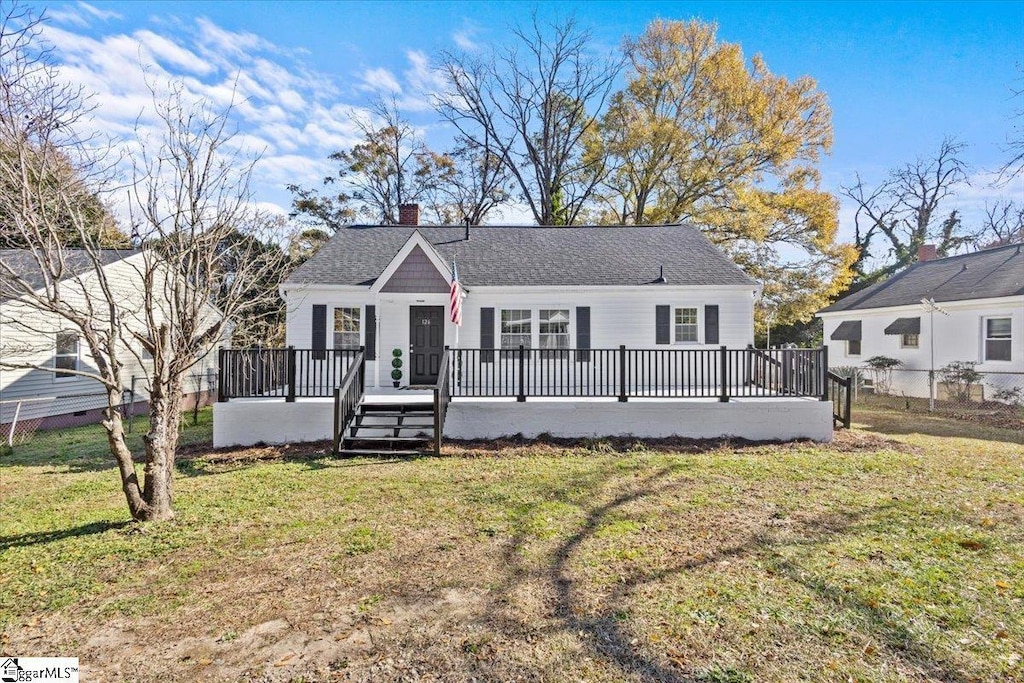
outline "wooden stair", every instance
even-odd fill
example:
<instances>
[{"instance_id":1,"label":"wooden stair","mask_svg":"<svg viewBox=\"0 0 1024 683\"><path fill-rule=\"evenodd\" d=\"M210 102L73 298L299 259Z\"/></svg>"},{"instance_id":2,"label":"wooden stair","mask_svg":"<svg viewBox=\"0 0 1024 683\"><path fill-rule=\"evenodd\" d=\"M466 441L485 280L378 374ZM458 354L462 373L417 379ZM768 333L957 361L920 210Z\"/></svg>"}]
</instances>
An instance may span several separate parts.
<instances>
[{"instance_id":1,"label":"wooden stair","mask_svg":"<svg viewBox=\"0 0 1024 683\"><path fill-rule=\"evenodd\" d=\"M431 453L434 438L433 403L380 403L364 402L359 405L349 428L341 441L341 452L344 456L367 455L419 455Z\"/></svg>"}]
</instances>

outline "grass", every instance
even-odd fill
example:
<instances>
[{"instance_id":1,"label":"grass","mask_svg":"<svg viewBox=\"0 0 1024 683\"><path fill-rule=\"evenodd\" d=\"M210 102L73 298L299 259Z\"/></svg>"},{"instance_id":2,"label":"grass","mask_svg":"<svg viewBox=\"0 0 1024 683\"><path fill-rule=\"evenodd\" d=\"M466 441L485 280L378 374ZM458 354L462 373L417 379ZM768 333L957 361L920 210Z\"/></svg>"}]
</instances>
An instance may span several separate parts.
<instances>
[{"instance_id":1,"label":"grass","mask_svg":"<svg viewBox=\"0 0 1024 683\"><path fill-rule=\"evenodd\" d=\"M41 436L0 460L0 651L6 654L80 656L84 671L104 680L408 680L679 681L1024 681L1024 432L924 415L864 409L855 414L856 428L831 445L800 444L656 448L637 443L620 450L601 440L576 448L539 444L449 448L446 458L332 460L313 447L214 451L189 445L175 481L177 520L155 525L129 525L116 473L95 428ZM199 445L210 438L209 411L186 431L183 442Z\"/></svg>"}]
</instances>

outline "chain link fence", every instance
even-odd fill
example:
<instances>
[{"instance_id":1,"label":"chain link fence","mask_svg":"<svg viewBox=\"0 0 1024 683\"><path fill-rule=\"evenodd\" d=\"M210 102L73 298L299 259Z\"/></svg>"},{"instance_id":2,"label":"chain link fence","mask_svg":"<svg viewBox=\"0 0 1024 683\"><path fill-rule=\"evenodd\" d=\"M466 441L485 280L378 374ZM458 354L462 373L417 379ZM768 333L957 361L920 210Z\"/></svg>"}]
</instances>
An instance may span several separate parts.
<instances>
[{"instance_id":1,"label":"chain link fence","mask_svg":"<svg viewBox=\"0 0 1024 683\"><path fill-rule=\"evenodd\" d=\"M107 402L106 393L92 393L16 399L0 401L0 446L14 447L29 442L39 431L62 430L99 423L103 420ZM216 369L207 369L190 375L186 380L184 388L186 416L183 423L190 419L193 424L198 423L198 409L216 401L218 375ZM130 433L145 426L139 424L148 414L148 396L142 379L133 377L129 385L122 390L120 412Z\"/></svg>"},{"instance_id":2,"label":"chain link fence","mask_svg":"<svg viewBox=\"0 0 1024 683\"><path fill-rule=\"evenodd\" d=\"M853 407L884 408L921 412L929 412L1001 426L1024 427L1024 373L979 371L970 363L952 363L934 371L902 368L880 369L852 366L832 368L833 372L845 377L853 377Z\"/></svg>"}]
</instances>

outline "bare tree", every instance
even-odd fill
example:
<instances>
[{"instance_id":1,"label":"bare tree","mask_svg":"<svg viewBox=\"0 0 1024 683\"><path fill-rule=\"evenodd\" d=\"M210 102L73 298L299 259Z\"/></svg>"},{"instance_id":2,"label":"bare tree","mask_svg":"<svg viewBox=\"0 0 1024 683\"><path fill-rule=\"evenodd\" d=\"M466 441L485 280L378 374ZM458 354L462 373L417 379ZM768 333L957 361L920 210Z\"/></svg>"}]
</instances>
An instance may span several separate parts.
<instances>
[{"instance_id":1,"label":"bare tree","mask_svg":"<svg viewBox=\"0 0 1024 683\"><path fill-rule=\"evenodd\" d=\"M1004 149L1011 157L1000 170L998 182L1007 183L1024 173L1024 104L1014 112L1013 117L1015 121L1012 132L1007 135L1007 141ZM1024 102L1024 87L1012 90L1012 96ZM1019 77L1018 81L1024 83L1024 65L1018 64Z\"/></svg>"},{"instance_id":2,"label":"bare tree","mask_svg":"<svg viewBox=\"0 0 1024 683\"><path fill-rule=\"evenodd\" d=\"M231 321L259 311L263 296L277 295L252 286L267 276L268 260L258 257L256 232L264 219L253 210L247 187L253 163L232 150L231 110L212 112L186 104L180 89L155 102L162 128L157 140L147 140L134 155L130 194L138 234L146 240L144 248L127 253L104 249L93 228L94 217L78 202L83 185L93 192L103 190L104 168L75 131L88 111L78 90L61 82L38 43L39 19L15 6L5 5L0 20L0 42L3 58L0 145L10 152L0 156L0 209L25 247L0 258L0 323L5 330L0 368L65 373L94 380L102 387L107 403L102 422L132 518L143 521L173 518L173 474L185 379L230 331ZM140 478L125 436L120 410L127 367L144 373L150 408L143 472ZM53 356L54 336L72 334L84 348L84 365L58 368ZM55 164L70 164L76 173L46 174ZM70 225L77 234L78 249L64 243Z\"/></svg>"},{"instance_id":3,"label":"bare tree","mask_svg":"<svg viewBox=\"0 0 1024 683\"><path fill-rule=\"evenodd\" d=\"M968 182L966 165L961 158L965 145L950 138L945 138L935 156L920 158L892 171L882 183L873 188L867 187L858 174L855 184L842 188L842 194L853 201L857 208L855 216L855 245L860 252L855 267L868 281L883 278L916 261L918 247L930 242L935 243L940 256L948 255L960 248L971 244L973 237L963 227L958 213L954 210L944 215L940 211L943 202ZM879 238L885 244L887 265L869 274L863 272L864 262L875 254L872 250Z\"/></svg>"},{"instance_id":4,"label":"bare tree","mask_svg":"<svg viewBox=\"0 0 1024 683\"><path fill-rule=\"evenodd\" d=\"M571 19L555 25L543 25L535 13L529 26L512 29L517 44L497 52L487 61L469 55L449 53L443 55L441 68L450 90L436 100L437 109L464 137L480 147L492 145L513 177L524 201L528 204L536 222L545 225L570 225L575 223L606 172L603 155L590 152L598 139L596 117L604 105L622 63L620 59L607 61L588 52L591 36Z\"/></svg>"},{"instance_id":5,"label":"bare tree","mask_svg":"<svg viewBox=\"0 0 1024 683\"><path fill-rule=\"evenodd\" d=\"M977 240L977 247L982 248L988 248L1024 242L1024 204L1011 201L998 201L985 207L985 216Z\"/></svg>"},{"instance_id":6,"label":"bare tree","mask_svg":"<svg viewBox=\"0 0 1024 683\"><path fill-rule=\"evenodd\" d=\"M432 203L445 212L438 223L469 223L475 225L481 224L490 212L509 201L513 190L513 177L494 148L493 141L485 134L483 147L461 136L457 137L455 149L447 154L454 164L454 171L444 184L437 186L437 200Z\"/></svg>"}]
</instances>

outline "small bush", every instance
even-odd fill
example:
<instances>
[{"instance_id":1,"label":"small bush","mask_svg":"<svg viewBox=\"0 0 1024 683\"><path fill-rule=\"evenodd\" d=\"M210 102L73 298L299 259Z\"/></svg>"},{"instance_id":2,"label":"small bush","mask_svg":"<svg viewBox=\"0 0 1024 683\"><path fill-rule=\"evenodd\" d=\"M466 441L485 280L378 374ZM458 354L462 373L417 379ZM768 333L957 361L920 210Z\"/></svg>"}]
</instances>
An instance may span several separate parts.
<instances>
[{"instance_id":1,"label":"small bush","mask_svg":"<svg viewBox=\"0 0 1024 683\"><path fill-rule=\"evenodd\" d=\"M972 361L953 361L938 370L941 381L947 385L951 399L961 402L971 402L972 387L982 380L982 374L975 369L977 363Z\"/></svg>"},{"instance_id":2,"label":"small bush","mask_svg":"<svg viewBox=\"0 0 1024 683\"><path fill-rule=\"evenodd\" d=\"M875 393L887 395L891 392L893 370L903 365L903 362L894 358L883 356L873 356L865 361L873 376L874 386Z\"/></svg>"}]
</instances>

